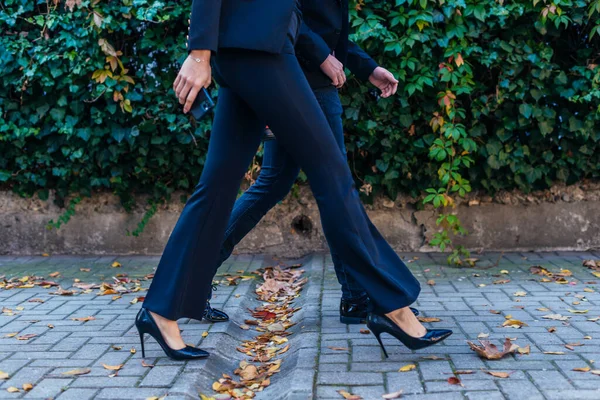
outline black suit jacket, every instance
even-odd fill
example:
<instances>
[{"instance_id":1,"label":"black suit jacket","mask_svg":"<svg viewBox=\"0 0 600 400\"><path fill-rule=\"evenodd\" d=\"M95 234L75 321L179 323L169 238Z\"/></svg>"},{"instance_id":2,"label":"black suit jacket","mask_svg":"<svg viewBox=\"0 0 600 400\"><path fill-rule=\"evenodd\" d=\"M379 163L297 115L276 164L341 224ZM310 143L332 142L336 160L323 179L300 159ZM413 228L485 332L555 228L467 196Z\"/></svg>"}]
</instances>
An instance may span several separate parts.
<instances>
[{"instance_id":1,"label":"black suit jacket","mask_svg":"<svg viewBox=\"0 0 600 400\"><path fill-rule=\"evenodd\" d=\"M306 77L313 88L323 87L331 85L331 80L320 70L320 66L327 56L335 52L335 57L360 79L366 81L377 66L376 62L371 58L357 45L348 39L349 31L348 0L302 0L302 7L303 21L296 47L296 54L304 70Z\"/></svg>"},{"instance_id":2,"label":"black suit jacket","mask_svg":"<svg viewBox=\"0 0 600 400\"><path fill-rule=\"evenodd\" d=\"M295 4L295 0L193 0L188 41L188 51L195 50L209 50L217 52L219 48L234 48L256 50L279 54L283 47Z\"/></svg>"}]
</instances>

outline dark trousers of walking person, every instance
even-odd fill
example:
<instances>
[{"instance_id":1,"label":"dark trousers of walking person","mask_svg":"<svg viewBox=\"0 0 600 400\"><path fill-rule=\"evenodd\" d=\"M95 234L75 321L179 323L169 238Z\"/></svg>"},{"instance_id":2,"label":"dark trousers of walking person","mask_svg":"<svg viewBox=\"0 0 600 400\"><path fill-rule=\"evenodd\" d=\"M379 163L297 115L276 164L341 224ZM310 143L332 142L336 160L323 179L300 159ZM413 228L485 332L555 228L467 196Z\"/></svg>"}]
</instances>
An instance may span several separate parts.
<instances>
[{"instance_id":1,"label":"dark trousers of walking person","mask_svg":"<svg viewBox=\"0 0 600 400\"><path fill-rule=\"evenodd\" d=\"M241 181L258 147L265 124L269 125L277 136L277 141L305 172L318 205L325 235L331 248L348 267L348 272L364 287L378 312L387 313L407 306L416 300L420 291L420 284L370 221L360 201L347 161L338 146L325 117L294 55L294 43L289 39L281 55L251 51L221 49L214 58L214 74L221 87L205 166L200 181L188 201L170 237L145 300L144 307L172 321L185 317L201 320L226 228Z\"/></svg>"},{"instance_id":2,"label":"dark trousers of walking person","mask_svg":"<svg viewBox=\"0 0 600 400\"><path fill-rule=\"evenodd\" d=\"M226 231L220 254L220 258L214 271L230 256L236 246L258 223L265 216L267 212L288 195L300 172L300 168L293 158L277 140L265 140L263 158L260 173L256 181L235 203ZM346 150L342 122L342 106L337 88L332 85L328 87L313 89L317 101L327 120L328 124L332 131L338 148L346 159ZM349 269L335 252L331 254L335 272L342 289L342 300L358 300L363 298L367 295L360 283L356 281L348 271Z\"/></svg>"}]
</instances>

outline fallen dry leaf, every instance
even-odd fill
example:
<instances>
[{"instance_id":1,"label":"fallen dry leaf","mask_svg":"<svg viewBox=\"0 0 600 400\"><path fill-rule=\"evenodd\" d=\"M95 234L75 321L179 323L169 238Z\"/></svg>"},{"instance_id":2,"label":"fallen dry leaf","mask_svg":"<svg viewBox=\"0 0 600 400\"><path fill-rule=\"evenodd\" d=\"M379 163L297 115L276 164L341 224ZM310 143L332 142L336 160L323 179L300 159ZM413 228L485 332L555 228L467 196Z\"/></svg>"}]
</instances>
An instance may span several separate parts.
<instances>
[{"instance_id":1,"label":"fallen dry leaf","mask_svg":"<svg viewBox=\"0 0 600 400\"><path fill-rule=\"evenodd\" d=\"M329 349L336 351L347 351L350 349L343 347L336 347L328 346Z\"/></svg>"},{"instance_id":2,"label":"fallen dry leaf","mask_svg":"<svg viewBox=\"0 0 600 400\"><path fill-rule=\"evenodd\" d=\"M449 377L447 380L448 383L454 385L459 385L464 387L464 386L460 380L460 379L454 376L453 377Z\"/></svg>"},{"instance_id":3,"label":"fallen dry leaf","mask_svg":"<svg viewBox=\"0 0 600 400\"><path fill-rule=\"evenodd\" d=\"M501 314L501 311L493 310L489 310L490 313L495 314Z\"/></svg>"},{"instance_id":4,"label":"fallen dry leaf","mask_svg":"<svg viewBox=\"0 0 600 400\"><path fill-rule=\"evenodd\" d=\"M589 312L589 310L585 309L587 310L582 310L568 309L567 311L574 314L584 314Z\"/></svg>"},{"instance_id":5,"label":"fallen dry leaf","mask_svg":"<svg viewBox=\"0 0 600 400\"><path fill-rule=\"evenodd\" d=\"M360 332L362 334L369 334L371 333L370 330L366 329L360 329L359 333Z\"/></svg>"},{"instance_id":6,"label":"fallen dry leaf","mask_svg":"<svg viewBox=\"0 0 600 400\"><path fill-rule=\"evenodd\" d=\"M85 368L81 369L76 369L61 373L64 375L83 375L87 374L91 372L91 369L89 368Z\"/></svg>"},{"instance_id":7,"label":"fallen dry leaf","mask_svg":"<svg viewBox=\"0 0 600 400\"><path fill-rule=\"evenodd\" d=\"M417 317L420 322L430 323L433 322L438 322L442 320L440 318L432 317L425 317L419 316Z\"/></svg>"},{"instance_id":8,"label":"fallen dry leaf","mask_svg":"<svg viewBox=\"0 0 600 400\"><path fill-rule=\"evenodd\" d=\"M102 364L105 369L113 371L118 371L123 368L123 364L118 365L114 366L109 365L105 364Z\"/></svg>"},{"instance_id":9,"label":"fallen dry leaf","mask_svg":"<svg viewBox=\"0 0 600 400\"><path fill-rule=\"evenodd\" d=\"M590 371L590 373L596 375L600 376L600 370L594 370Z\"/></svg>"},{"instance_id":10,"label":"fallen dry leaf","mask_svg":"<svg viewBox=\"0 0 600 400\"><path fill-rule=\"evenodd\" d=\"M204 338L207 337L209 333L207 332L209 331L205 331L200 335Z\"/></svg>"},{"instance_id":11,"label":"fallen dry leaf","mask_svg":"<svg viewBox=\"0 0 600 400\"><path fill-rule=\"evenodd\" d=\"M564 316L560 314L551 314L547 315L541 317L544 319L557 320L562 321L566 321L571 317L567 316Z\"/></svg>"},{"instance_id":12,"label":"fallen dry leaf","mask_svg":"<svg viewBox=\"0 0 600 400\"><path fill-rule=\"evenodd\" d=\"M83 317L71 318L73 321L86 322L94 320L96 320L96 318L92 316L86 316L88 317Z\"/></svg>"},{"instance_id":13,"label":"fallen dry leaf","mask_svg":"<svg viewBox=\"0 0 600 400\"><path fill-rule=\"evenodd\" d=\"M544 352L543 353L543 354L556 355L564 355L565 353L561 351L546 351Z\"/></svg>"},{"instance_id":14,"label":"fallen dry leaf","mask_svg":"<svg viewBox=\"0 0 600 400\"><path fill-rule=\"evenodd\" d=\"M37 336L37 334L25 334L27 335L18 336L17 339L20 340L28 340L32 338Z\"/></svg>"},{"instance_id":15,"label":"fallen dry leaf","mask_svg":"<svg viewBox=\"0 0 600 400\"><path fill-rule=\"evenodd\" d=\"M528 345L524 347L519 347L517 350L518 353L521 354L526 355L530 354L530 345Z\"/></svg>"},{"instance_id":16,"label":"fallen dry leaf","mask_svg":"<svg viewBox=\"0 0 600 400\"><path fill-rule=\"evenodd\" d=\"M494 360L499 359L503 357L508 354L515 352L519 346L511 343L510 339L505 339L504 345L501 351L497 348L497 346L486 340L481 340L479 341L481 345L477 345L472 342L468 341L467 342L472 350L476 352L479 356L490 360Z\"/></svg>"},{"instance_id":17,"label":"fallen dry leaf","mask_svg":"<svg viewBox=\"0 0 600 400\"><path fill-rule=\"evenodd\" d=\"M416 367L416 365L414 364L409 364L400 368L398 372L407 372L415 369Z\"/></svg>"},{"instance_id":18,"label":"fallen dry leaf","mask_svg":"<svg viewBox=\"0 0 600 400\"><path fill-rule=\"evenodd\" d=\"M446 360L446 358L437 356L435 355L431 355L427 356L421 356L421 359L434 360Z\"/></svg>"},{"instance_id":19,"label":"fallen dry leaf","mask_svg":"<svg viewBox=\"0 0 600 400\"><path fill-rule=\"evenodd\" d=\"M112 263L111 266L113 268L118 268L122 266L119 262L116 261Z\"/></svg>"},{"instance_id":20,"label":"fallen dry leaf","mask_svg":"<svg viewBox=\"0 0 600 400\"><path fill-rule=\"evenodd\" d=\"M354 395L344 390L338 390L337 392L341 395L342 395L344 399L349 400L362 400L362 397L358 396L359 395Z\"/></svg>"},{"instance_id":21,"label":"fallen dry leaf","mask_svg":"<svg viewBox=\"0 0 600 400\"><path fill-rule=\"evenodd\" d=\"M524 291L518 291L514 293L513 292L513 296L518 297L523 297L527 295L528 294Z\"/></svg>"},{"instance_id":22,"label":"fallen dry leaf","mask_svg":"<svg viewBox=\"0 0 600 400\"><path fill-rule=\"evenodd\" d=\"M382 398L388 400L393 399L397 399L401 397L403 393L403 390L399 390L399 391L382 395Z\"/></svg>"},{"instance_id":23,"label":"fallen dry leaf","mask_svg":"<svg viewBox=\"0 0 600 400\"><path fill-rule=\"evenodd\" d=\"M0 379L7 379L9 378L9 374L5 372L1 371L0 372Z\"/></svg>"},{"instance_id":24,"label":"fallen dry leaf","mask_svg":"<svg viewBox=\"0 0 600 400\"><path fill-rule=\"evenodd\" d=\"M29 391L33 388L33 384L29 383L24 383L22 386L23 390L25 391Z\"/></svg>"},{"instance_id":25,"label":"fallen dry leaf","mask_svg":"<svg viewBox=\"0 0 600 400\"><path fill-rule=\"evenodd\" d=\"M527 324L519 320L513 319L508 319L501 325L504 327L509 327L518 329L522 327L523 326L528 326Z\"/></svg>"},{"instance_id":26,"label":"fallen dry leaf","mask_svg":"<svg viewBox=\"0 0 600 400\"><path fill-rule=\"evenodd\" d=\"M59 271L55 271L55 272L49 274L50 277L54 278L59 276L60 274L60 272Z\"/></svg>"},{"instance_id":27,"label":"fallen dry leaf","mask_svg":"<svg viewBox=\"0 0 600 400\"><path fill-rule=\"evenodd\" d=\"M510 373L504 372L497 372L485 370L483 372L498 378L508 378L510 375Z\"/></svg>"},{"instance_id":28,"label":"fallen dry leaf","mask_svg":"<svg viewBox=\"0 0 600 400\"><path fill-rule=\"evenodd\" d=\"M13 386L6 388L7 392L12 393L16 393L21 391L17 388Z\"/></svg>"},{"instance_id":29,"label":"fallen dry leaf","mask_svg":"<svg viewBox=\"0 0 600 400\"><path fill-rule=\"evenodd\" d=\"M145 362L146 361L142 359L141 364L144 367L153 368L154 366L154 364L148 364Z\"/></svg>"},{"instance_id":30,"label":"fallen dry leaf","mask_svg":"<svg viewBox=\"0 0 600 400\"><path fill-rule=\"evenodd\" d=\"M434 280L432 279L431 279L426 282L426 283L431 286L434 286L436 284Z\"/></svg>"},{"instance_id":31,"label":"fallen dry leaf","mask_svg":"<svg viewBox=\"0 0 600 400\"><path fill-rule=\"evenodd\" d=\"M490 335L489 333L485 333L481 332L477 337L479 339L485 339L489 337Z\"/></svg>"},{"instance_id":32,"label":"fallen dry leaf","mask_svg":"<svg viewBox=\"0 0 600 400\"><path fill-rule=\"evenodd\" d=\"M476 372L473 370L458 370L454 372L455 375L466 374L473 374Z\"/></svg>"},{"instance_id":33,"label":"fallen dry leaf","mask_svg":"<svg viewBox=\"0 0 600 400\"><path fill-rule=\"evenodd\" d=\"M584 367L578 368L574 368L571 370L575 371L580 372L588 372L592 369L588 366Z\"/></svg>"}]
</instances>

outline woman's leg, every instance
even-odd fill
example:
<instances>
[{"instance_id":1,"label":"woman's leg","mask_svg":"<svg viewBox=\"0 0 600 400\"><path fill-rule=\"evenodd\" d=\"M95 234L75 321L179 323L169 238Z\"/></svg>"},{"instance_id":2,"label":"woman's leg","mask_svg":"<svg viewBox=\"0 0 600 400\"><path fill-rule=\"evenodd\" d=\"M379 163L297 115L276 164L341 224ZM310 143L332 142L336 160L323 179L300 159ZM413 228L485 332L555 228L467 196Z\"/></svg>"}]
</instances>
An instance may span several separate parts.
<instances>
[{"instance_id":1,"label":"woman's leg","mask_svg":"<svg viewBox=\"0 0 600 400\"><path fill-rule=\"evenodd\" d=\"M236 200L225 235L219 261L215 270L230 256L234 248L260 221L264 215L288 194L296 179L300 169L288 153L279 144L276 140L269 140L264 142L264 154L261 168L257 181Z\"/></svg>"},{"instance_id":2,"label":"woman's leg","mask_svg":"<svg viewBox=\"0 0 600 400\"><path fill-rule=\"evenodd\" d=\"M342 117L343 110L338 91L333 85L332 87L315 89L314 93L319 104L327 120L337 144L344 157L347 158L347 153L344 140ZM347 268L342 259L332 249L331 254L335 272L342 291L342 300L356 301L367 298L367 294L361 284L357 281L348 273Z\"/></svg>"},{"instance_id":3,"label":"woman's leg","mask_svg":"<svg viewBox=\"0 0 600 400\"><path fill-rule=\"evenodd\" d=\"M416 299L420 291L419 283L389 245L373 232L356 190L347 162L338 148L330 128L299 66L294 54L270 55L239 51L222 53L217 58L216 67L229 85L274 131L280 144L285 148L306 173L320 210L324 230L328 241L333 249L348 267L352 276L363 285L380 313L388 313L406 307ZM417 328L422 326L415 320Z\"/></svg>"},{"instance_id":4,"label":"woman's leg","mask_svg":"<svg viewBox=\"0 0 600 400\"><path fill-rule=\"evenodd\" d=\"M160 317L156 318L164 337L179 339L167 343L175 349L180 348L182 341L175 321L183 316L201 320L206 302L228 219L242 179L258 147L265 123L259 121L253 111L230 89L221 86L219 93L219 100L213 125L206 162L199 182L184 208L167 244L144 302L144 307Z\"/></svg>"}]
</instances>

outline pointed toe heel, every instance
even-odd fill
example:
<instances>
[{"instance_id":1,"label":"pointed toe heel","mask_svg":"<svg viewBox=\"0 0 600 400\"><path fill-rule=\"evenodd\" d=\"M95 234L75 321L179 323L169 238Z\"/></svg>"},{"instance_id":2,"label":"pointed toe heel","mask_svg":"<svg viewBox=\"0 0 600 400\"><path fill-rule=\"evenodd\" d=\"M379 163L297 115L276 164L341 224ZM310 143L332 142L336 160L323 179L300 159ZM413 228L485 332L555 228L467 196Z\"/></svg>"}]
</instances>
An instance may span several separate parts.
<instances>
[{"instance_id":1,"label":"pointed toe heel","mask_svg":"<svg viewBox=\"0 0 600 400\"><path fill-rule=\"evenodd\" d=\"M425 335L417 338L409 335L396 325L392 320L385 316L372 313L369 313L367 320L367 326L376 337L387 359L389 357L381 339L381 333L387 333L399 340L401 342L408 348L412 350L416 350L425 348L442 341L451 335L453 332L447 329L428 329Z\"/></svg>"},{"instance_id":2,"label":"pointed toe heel","mask_svg":"<svg viewBox=\"0 0 600 400\"><path fill-rule=\"evenodd\" d=\"M141 342L142 355L145 359L144 338L144 334L146 333L152 336L158 343L167 356L175 360L190 360L207 358L209 353L201 349L190 346L187 346L181 349L174 349L170 348L164 339L157 324L148 310L144 308L141 308L136 317L135 324L139 334Z\"/></svg>"}]
</instances>

